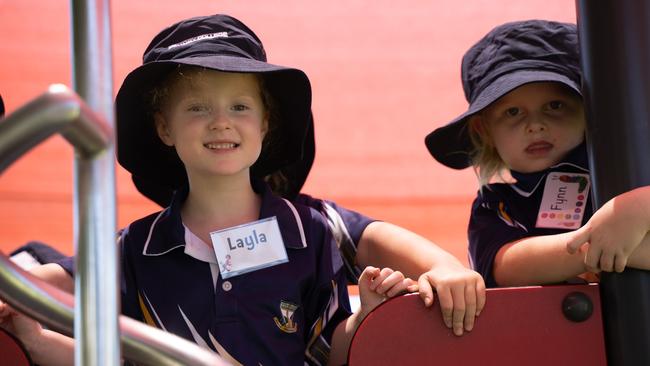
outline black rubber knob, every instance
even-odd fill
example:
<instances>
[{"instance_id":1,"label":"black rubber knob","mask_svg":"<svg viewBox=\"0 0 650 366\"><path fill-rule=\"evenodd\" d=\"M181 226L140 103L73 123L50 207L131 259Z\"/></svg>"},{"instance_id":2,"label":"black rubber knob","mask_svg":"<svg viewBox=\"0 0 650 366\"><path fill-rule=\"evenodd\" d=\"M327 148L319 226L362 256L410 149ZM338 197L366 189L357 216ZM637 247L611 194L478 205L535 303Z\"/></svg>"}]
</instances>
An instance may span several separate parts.
<instances>
[{"instance_id":1,"label":"black rubber knob","mask_svg":"<svg viewBox=\"0 0 650 366\"><path fill-rule=\"evenodd\" d=\"M593 304L591 299L585 294L581 292L571 292L562 300L562 310L565 317L574 322L582 322L588 319L593 314Z\"/></svg>"}]
</instances>

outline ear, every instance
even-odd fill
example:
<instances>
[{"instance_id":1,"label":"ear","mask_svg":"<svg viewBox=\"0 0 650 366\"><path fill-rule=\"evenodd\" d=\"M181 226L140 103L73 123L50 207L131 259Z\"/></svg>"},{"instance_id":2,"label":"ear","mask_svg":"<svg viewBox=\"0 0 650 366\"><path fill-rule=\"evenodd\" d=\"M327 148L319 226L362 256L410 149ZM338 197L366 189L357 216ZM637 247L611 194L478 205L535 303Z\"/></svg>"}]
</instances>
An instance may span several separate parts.
<instances>
[{"instance_id":1,"label":"ear","mask_svg":"<svg viewBox=\"0 0 650 366\"><path fill-rule=\"evenodd\" d=\"M486 132L486 127L483 119L481 115L479 114L475 114L470 116L468 120L469 128L473 130L473 132L480 136L485 136Z\"/></svg>"},{"instance_id":2,"label":"ear","mask_svg":"<svg viewBox=\"0 0 650 366\"><path fill-rule=\"evenodd\" d=\"M160 111L154 112L154 121L157 133L159 137L164 144L168 146L174 146L173 140L172 140L168 125L164 116Z\"/></svg>"},{"instance_id":3,"label":"ear","mask_svg":"<svg viewBox=\"0 0 650 366\"><path fill-rule=\"evenodd\" d=\"M266 110L263 117L261 129L263 139L265 137L269 129L269 125L270 113L267 111Z\"/></svg>"}]
</instances>

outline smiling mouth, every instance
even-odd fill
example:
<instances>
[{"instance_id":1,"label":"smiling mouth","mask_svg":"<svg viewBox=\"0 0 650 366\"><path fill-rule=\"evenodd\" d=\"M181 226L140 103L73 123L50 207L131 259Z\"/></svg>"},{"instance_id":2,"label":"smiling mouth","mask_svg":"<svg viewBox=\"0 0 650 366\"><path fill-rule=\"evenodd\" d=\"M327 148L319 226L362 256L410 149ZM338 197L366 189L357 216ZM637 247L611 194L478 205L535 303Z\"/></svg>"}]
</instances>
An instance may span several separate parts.
<instances>
[{"instance_id":1,"label":"smiling mouth","mask_svg":"<svg viewBox=\"0 0 650 366\"><path fill-rule=\"evenodd\" d=\"M540 154L544 154L551 150L553 148L553 144L546 142L536 142L529 145L525 148L526 153L536 155Z\"/></svg>"},{"instance_id":2,"label":"smiling mouth","mask_svg":"<svg viewBox=\"0 0 650 366\"><path fill-rule=\"evenodd\" d=\"M224 150L233 149L239 147L239 144L235 143L208 143L204 144L204 148L205 147L212 150Z\"/></svg>"}]
</instances>

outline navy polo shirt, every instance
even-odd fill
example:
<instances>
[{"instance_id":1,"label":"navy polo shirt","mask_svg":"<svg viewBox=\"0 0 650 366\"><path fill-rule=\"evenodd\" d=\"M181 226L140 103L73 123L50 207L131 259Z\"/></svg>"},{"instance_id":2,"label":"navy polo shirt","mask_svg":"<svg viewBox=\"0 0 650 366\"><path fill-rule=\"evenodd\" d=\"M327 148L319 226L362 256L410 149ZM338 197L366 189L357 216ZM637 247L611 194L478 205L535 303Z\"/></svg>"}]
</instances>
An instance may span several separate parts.
<instances>
[{"instance_id":1,"label":"navy polo shirt","mask_svg":"<svg viewBox=\"0 0 650 366\"><path fill-rule=\"evenodd\" d=\"M187 193L178 192L169 208L132 223L121 235L123 284L122 289L122 312L126 315L193 341L204 347L214 350L229 360L246 365L279 365L320 364L326 362L332 333L340 321L349 316L350 309L342 261L323 217L318 211L274 196L264 183L255 183L254 188L262 197L260 219L276 216L288 256L288 262L223 280L219 274L216 260L210 258L211 252L188 255L188 240L200 240L184 229L179 211Z\"/></svg>"},{"instance_id":2,"label":"navy polo shirt","mask_svg":"<svg viewBox=\"0 0 650 366\"><path fill-rule=\"evenodd\" d=\"M357 248L363 232L369 224L376 220L338 205L332 201L327 201L315 198L309 195L300 193L293 202L313 208L320 212L325 218L338 247L344 263L348 280L351 284L356 284L363 269L359 267L356 261ZM72 276L74 273L74 257L67 257L57 262Z\"/></svg>"},{"instance_id":3,"label":"navy polo shirt","mask_svg":"<svg viewBox=\"0 0 650 366\"><path fill-rule=\"evenodd\" d=\"M468 229L470 266L484 277L487 287L498 287L493 275L493 263L499 249L509 243L527 237L557 234L569 231L564 229L536 228L535 226L539 209L542 199L546 177L550 172L589 173L587 159L586 146L584 142L571 151L563 161L543 171L532 173L522 173L511 171L512 176L517 180L515 184L497 183L485 186L473 203ZM586 223L593 213L591 191L584 209L582 225Z\"/></svg>"},{"instance_id":4,"label":"navy polo shirt","mask_svg":"<svg viewBox=\"0 0 650 366\"><path fill-rule=\"evenodd\" d=\"M295 200L295 202L311 207L319 211L325 217L332 234L345 264L348 281L353 284L357 284L360 275L363 269L358 266L356 262L357 247L363 232L369 224L377 220L372 219L354 211L344 208L331 201L327 201L314 198L306 194L301 193Z\"/></svg>"}]
</instances>

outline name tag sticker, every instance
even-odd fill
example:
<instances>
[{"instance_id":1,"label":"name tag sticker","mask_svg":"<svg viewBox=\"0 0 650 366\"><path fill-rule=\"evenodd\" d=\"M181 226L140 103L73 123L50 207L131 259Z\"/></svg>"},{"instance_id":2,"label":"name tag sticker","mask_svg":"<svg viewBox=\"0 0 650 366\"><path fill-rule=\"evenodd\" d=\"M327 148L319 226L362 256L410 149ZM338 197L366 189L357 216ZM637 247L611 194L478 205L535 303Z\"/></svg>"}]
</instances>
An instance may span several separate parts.
<instances>
[{"instance_id":1,"label":"name tag sticker","mask_svg":"<svg viewBox=\"0 0 650 366\"><path fill-rule=\"evenodd\" d=\"M276 217L272 217L210 233L212 243L219 265L221 277L224 279L287 262L288 258Z\"/></svg>"},{"instance_id":2,"label":"name tag sticker","mask_svg":"<svg viewBox=\"0 0 650 366\"><path fill-rule=\"evenodd\" d=\"M581 224L588 197L590 185L589 174L584 174L572 173L552 172L547 176L544 189L542 201L539 210L536 223L536 227L541 228L577 229Z\"/></svg>"}]
</instances>

